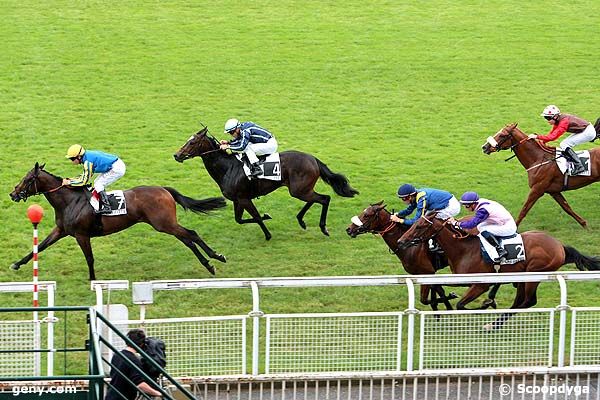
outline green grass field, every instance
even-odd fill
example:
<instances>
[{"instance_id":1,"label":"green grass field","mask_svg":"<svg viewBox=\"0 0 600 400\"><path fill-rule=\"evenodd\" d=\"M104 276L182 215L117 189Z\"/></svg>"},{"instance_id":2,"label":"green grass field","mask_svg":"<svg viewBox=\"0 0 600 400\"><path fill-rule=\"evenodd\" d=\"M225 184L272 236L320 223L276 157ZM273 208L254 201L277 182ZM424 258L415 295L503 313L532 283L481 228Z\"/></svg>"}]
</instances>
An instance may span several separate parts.
<instances>
[{"instance_id":1,"label":"green grass field","mask_svg":"<svg viewBox=\"0 0 600 400\"><path fill-rule=\"evenodd\" d=\"M80 173L63 156L72 143L117 154L127 163L127 175L110 188L124 189L139 185L169 185L197 199L221 194L198 158L178 165L171 156L203 122L220 139L225 120L232 117L253 121L271 130L278 138L280 151L294 149L314 154L336 172L344 173L361 194L353 199L339 198L321 181L316 189L332 196L328 220L331 237L324 237L318 228L319 206L307 213L308 230L301 230L294 217L304 203L291 198L284 188L255 202L260 211L273 215L267 224L274 238L267 243L257 225L236 225L231 206L205 217L177 210L181 224L196 230L213 248L229 257L226 265L215 262L218 277L314 276L404 274L404 270L379 237L363 236L352 240L344 233L350 218L371 203L384 199L390 209L403 207L394 194L401 183L443 188L458 196L468 189L501 202L516 216L528 192L526 173L516 160L505 163L506 153L486 156L479 150L486 137L515 120L525 132L546 133L548 126L538 113L549 103L593 121L600 115L597 66L600 4L594 1L557 2L481 1L444 2L350 1L177 2L135 1L121 2L5 1L0 5L5 22L0 28L3 45L0 61L0 157L0 281L30 281L31 263L16 272L7 268L31 249L31 229L24 212L35 201L47 210L39 231L43 238L52 230L53 212L45 198L32 198L28 203L13 203L7 196L35 162L46 163L46 169L63 177ZM210 277L191 252L176 239L153 231L149 226L139 225L121 233L93 240L97 278L135 281ZM386 311L406 308L403 291L376 288L368 289L314 289L277 291L265 297L264 311ZM521 226L521 230L541 229L587 254L599 255L600 216L597 212L600 186L593 185L565 195L575 210L588 220L589 230L582 229L550 198L541 199ZM40 255L40 279L58 281L58 305L94 304L84 257L73 239L66 238ZM159 295L148 316L215 314L250 311L250 293L227 291ZM571 305L598 305L598 284L571 284ZM554 285L541 285L540 306L556 306L560 294ZM4 295L4 305L28 305L28 299ZM510 306L514 290L501 290L500 306ZM130 302L130 293L114 293L112 301Z\"/></svg>"}]
</instances>

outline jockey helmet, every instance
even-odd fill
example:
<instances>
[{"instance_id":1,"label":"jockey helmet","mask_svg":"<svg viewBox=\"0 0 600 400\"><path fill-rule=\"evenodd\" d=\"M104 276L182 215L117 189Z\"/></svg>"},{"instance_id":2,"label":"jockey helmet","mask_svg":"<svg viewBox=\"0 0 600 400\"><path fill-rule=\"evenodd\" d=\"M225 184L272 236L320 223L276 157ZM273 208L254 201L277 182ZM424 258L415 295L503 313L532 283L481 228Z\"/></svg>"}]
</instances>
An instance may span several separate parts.
<instances>
[{"instance_id":1,"label":"jockey helmet","mask_svg":"<svg viewBox=\"0 0 600 400\"><path fill-rule=\"evenodd\" d=\"M85 150L82 146L78 144L74 144L69 147L67 151L66 158L75 158L81 156L85 154Z\"/></svg>"},{"instance_id":2,"label":"jockey helmet","mask_svg":"<svg viewBox=\"0 0 600 400\"><path fill-rule=\"evenodd\" d=\"M554 105L548 105L548 106L544 108L543 112L541 114L542 117L553 117L559 115L560 115L560 111L558 107Z\"/></svg>"},{"instance_id":3,"label":"jockey helmet","mask_svg":"<svg viewBox=\"0 0 600 400\"><path fill-rule=\"evenodd\" d=\"M479 195L475 192L471 191L467 191L461 196L460 203L463 204L471 204L476 202L479 201Z\"/></svg>"},{"instance_id":4,"label":"jockey helmet","mask_svg":"<svg viewBox=\"0 0 600 400\"><path fill-rule=\"evenodd\" d=\"M232 118L226 121L224 129L224 133L230 133L240 126L240 123L238 119Z\"/></svg>"},{"instance_id":5,"label":"jockey helmet","mask_svg":"<svg viewBox=\"0 0 600 400\"><path fill-rule=\"evenodd\" d=\"M398 197L403 198L407 197L411 195L416 194L416 189L413 185L409 184L404 184L399 187L399 188L397 193Z\"/></svg>"}]
</instances>

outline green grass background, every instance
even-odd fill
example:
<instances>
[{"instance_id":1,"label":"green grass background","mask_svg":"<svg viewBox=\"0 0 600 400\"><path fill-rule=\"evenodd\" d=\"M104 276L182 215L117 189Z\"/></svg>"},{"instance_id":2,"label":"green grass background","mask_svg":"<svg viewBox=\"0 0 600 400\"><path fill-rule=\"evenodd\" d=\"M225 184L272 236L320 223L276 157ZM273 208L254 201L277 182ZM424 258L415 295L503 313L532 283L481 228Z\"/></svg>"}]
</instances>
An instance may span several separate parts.
<instances>
[{"instance_id":1,"label":"green grass background","mask_svg":"<svg viewBox=\"0 0 600 400\"><path fill-rule=\"evenodd\" d=\"M351 240L344 232L350 218L371 203L384 199L390 209L403 207L394 194L401 183L443 188L459 195L469 189L501 202L516 216L528 192L526 173L517 161L502 162L509 154L486 156L479 150L485 139L509 122L518 122L523 131L545 133L549 127L538 114L549 103L593 121L600 115L598 81L600 5L597 1L558 2L482 1L342 1L181 2L177 1L1 1L0 114L0 281L31 281L31 262L16 273L7 267L31 250L31 227L25 215L27 206L36 201L47 211L39 233L44 238L52 228L53 212L45 198L34 198L25 203L12 203L7 195L37 160L59 176L74 176L81 171L63 158L72 143L117 154L127 163L127 175L110 188L124 189L139 185L167 185L197 199L221 194L198 158L178 165L171 156L203 122L219 138L226 118L251 120L274 132L282 150L296 149L314 154L336 172L344 173L361 194L353 199L339 198L321 181L316 190L333 195L327 223L332 237L324 237L318 228L319 206L306 215L307 231L300 229L294 217L303 205L283 189L255 201L259 210L274 216L267 224L274 238L267 243L257 225L236 225L231 206L205 217L177 210L181 224L198 232L216 250L228 256L228 264L215 263L218 278L404 274L404 270L379 237L366 236ZM210 277L191 252L176 239L153 231L148 225L138 225L124 232L92 241L98 278L136 281ZM406 308L406 293L398 288L316 289L265 290L262 307L267 312L306 311L387 311ZM599 254L598 184L565 194L570 203L590 224L584 231L549 198L541 198L519 229L542 229L586 254ZM94 304L84 257L72 237L64 239L40 255L40 279L58 281L58 305ZM246 313L250 308L250 293L243 291L159 293L148 317ZM598 305L599 283L570 283L571 305ZM542 306L555 306L560 299L556 285L542 284L538 297ZM20 296L2 295L4 305L28 305ZM499 305L509 307L514 290L502 289ZM130 304L130 292L114 293L110 301Z\"/></svg>"}]
</instances>

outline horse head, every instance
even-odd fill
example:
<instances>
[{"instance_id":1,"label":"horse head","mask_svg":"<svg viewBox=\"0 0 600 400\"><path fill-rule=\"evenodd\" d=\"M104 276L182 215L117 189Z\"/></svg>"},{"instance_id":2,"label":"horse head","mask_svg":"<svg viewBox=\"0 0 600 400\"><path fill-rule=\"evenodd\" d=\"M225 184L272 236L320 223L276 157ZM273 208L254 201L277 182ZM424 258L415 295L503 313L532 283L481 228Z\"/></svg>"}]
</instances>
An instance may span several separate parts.
<instances>
[{"instance_id":1,"label":"horse head","mask_svg":"<svg viewBox=\"0 0 600 400\"><path fill-rule=\"evenodd\" d=\"M27 198L31 196L41 194L45 190L45 186L40 182L40 174L43 170L45 164L40 165L37 161L34 168L29 171L22 179L19 183L10 194L11 200L17 202L21 200L26 201Z\"/></svg>"},{"instance_id":2,"label":"horse head","mask_svg":"<svg viewBox=\"0 0 600 400\"><path fill-rule=\"evenodd\" d=\"M429 211L423 215L406 231L398 241L398 245L400 249L405 249L409 247L417 245L435 237L443 228L445 224L445 221L435 218L437 214L437 211Z\"/></svg>"},{"instance_id":3,"label":"horse head","mask_svg":"<svg viewBox=\"0 0 600 400\"><path fill-rule=\"evenodd\" d=\"M366 233L380 234L386 231L389 227L396 224L390 221L391 213L385 209L385 205L383 201L371 205L367 208L359 215L351 218L352 223L346 228L346 233L353 238L361 234Z\"/></svg>"},{"instance_id":4,"label":"horse head","mask_svg":"<svg viewBox=\"0 0 600 400\"><path fill-rule=\"evenodd\" d=\"M497 152L504 150L512 149L518 145L519 145L522 139L526 138L525 134L517 128L518 123L513 123L505 126L493 136L488 137L485 144L482 147L483 153L488 155L493 152Z\"/></svg>"},{"instance_id":5,"label":"horse head","mask_svg":"<svg viewBox=\"0 0 600 400\"><path fill-rule=\"evenodd\" d=\"M184 145L174 155L174 159L178 162L183 162L184 160L199 156L201 156L210 152L219 150L219 144L217 140L208 133L208 127L203 127L200 131L190 137Z\"/></svg>"}]
</instances>

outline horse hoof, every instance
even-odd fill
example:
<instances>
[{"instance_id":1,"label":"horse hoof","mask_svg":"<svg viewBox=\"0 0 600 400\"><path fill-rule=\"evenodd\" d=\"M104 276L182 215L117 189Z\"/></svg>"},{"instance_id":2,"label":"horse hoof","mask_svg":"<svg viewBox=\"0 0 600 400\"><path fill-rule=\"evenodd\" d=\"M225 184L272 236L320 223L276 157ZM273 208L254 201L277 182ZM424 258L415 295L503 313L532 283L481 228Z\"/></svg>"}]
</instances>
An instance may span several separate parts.
<instances>
[{"instance_id":1,"label":"horse hoof","mask_svg":"<svg viewBox=\"0 0 600 400\"><path fill-rule=\"evenodd\" d=\"M272 236L270 233L266 233L268 234L265 234L265 240L267 240L267 241L271 240Z\"/></svg>"},{"instance_id":2,"label":"horse hoof","mask_svg":"<svg viewBox=\"0 0 600 400\"><path fill-rule=\"evenodd\" d=\"M449 300L455 299L459 297L456 293L452 292L450 292L447 297L448 301Z\"/></svg>"},{"instance_id":3,"label":"horse hoof","mask_svg":"<svg viewBox=\"0 0 600 400\"><path fill-rule=\"evenodd\" d=\"M15 263L13 263L10 267L10 269L14 270L18 270L20 269L20 265L19 265Z\"/></svg>"},{"instance_id":4,"label":"horse hoof","mask_svg":"<svg viewBox=\"0 0 600 400\"><path fill-rule=\"evenodd\" d=\"M210 274L214 276L216 275L214 267L211 265L209 264L205 266L207 270L208 270Z\"/></svg>"},{"instance_id":5,"label":"horse hoof","mask_svg":"<svg viewBox=\"0 0 600 400\"><path fill-rule=\"evenodd\" d=\"M329 236L330 236L330 235L326 227L322 226L324 227L321 227L321 230L324 235Z\"/></svg>"},{"instance_id":6,"label":"horse hoof","mask_svg":"<svg viewBox=\"0 0 600 400\"><path fill-rule=\"evenodd\" d=\"M494 328L494 327L493 323L487 323L489 324L485 324L483 327L484 330L490 332L488 331L492 331Z\"/></svg>"},{"instance_id":7,"label":"horse hoof","mask_svg":"<svg viewBox=\"0 0 600 400\"><path fill-rule=\"evenodd\" d=\"M216 254L214 258L220 261L221 262L226 263L227 261L225 256L221 254Z\"/></svg>"},{"instance_id":8,"label":"horse hoof","mask_svg":"<svg viewBox=\"0 0 600 400\"><path fill-rule=\"evenodd\" d=\"M304 221L299 219L298 222L300 226L303 230L306 230L307 229L306 225Z\"/></svg>"},{"instance_id":9,"label":"horse hoof","mask_svg":"<svg viewBox=\"0 0 600 400\"><path fill-rule=\"evenodd\" d=\"M269 214L265 213L262 218L264 220L271 220L272 218Z\"/></svg>"}]
</instances>

